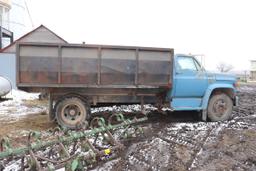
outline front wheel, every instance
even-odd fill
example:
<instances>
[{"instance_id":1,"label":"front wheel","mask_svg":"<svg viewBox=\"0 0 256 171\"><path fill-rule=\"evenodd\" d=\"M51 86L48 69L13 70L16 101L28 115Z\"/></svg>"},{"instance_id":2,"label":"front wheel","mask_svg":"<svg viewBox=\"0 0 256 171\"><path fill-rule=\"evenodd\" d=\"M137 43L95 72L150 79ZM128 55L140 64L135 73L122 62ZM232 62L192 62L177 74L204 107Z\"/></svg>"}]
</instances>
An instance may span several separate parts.
<instances>
[{"instance_id":1,"label":"front wheel","mask_svg":"<svg viewBox=\"0 0 256 171\"><path fill-rule=\"evenodd\" d=\"M230 118L232 111L233 107L233 103L231 98L228 95L224 94L215 94L217 95L213 95L210 100L208 105L207 112L208 116L211 121L222 121L227 120Z\"/></svg>"},{"instance_id":2,"label":"front wheel","mask_svg":"<svg viewBox=\"0 0 256 171\"><path fill-rule=\"evenodd\" d=\"M87 107L84 102L80 99L75 97L71 97L63 100L59 103L57 104L56 111L56 117L58 124L64 127L71 128L75 128L80 124L81 124L85 121L88 116L88 112Z\"/></svg>"}]
</instances>

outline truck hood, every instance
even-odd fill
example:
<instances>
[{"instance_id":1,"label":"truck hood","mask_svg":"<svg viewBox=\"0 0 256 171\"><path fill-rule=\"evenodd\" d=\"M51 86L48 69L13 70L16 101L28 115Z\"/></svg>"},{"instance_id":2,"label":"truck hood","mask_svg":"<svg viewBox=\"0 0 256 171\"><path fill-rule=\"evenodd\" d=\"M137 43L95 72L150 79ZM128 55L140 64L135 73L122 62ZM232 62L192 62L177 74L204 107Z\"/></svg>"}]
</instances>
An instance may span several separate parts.
<instances>
[{"instance_id":1,"label":"truck hood","mask_svg":"<svg viewBox=\"0 0 256 171\"><path fill-rule=\"evenodd\" d=\"M215 73L216 81L227 81L236 82L236 76L228 74Z\"/></svg>"},{"instance_id":2,"label":"truck hood","mask_svg":"<svg viewBox=\"0 0 256 171\"><path fill-rule=\"evenodd\" d=\"M226 82L235 83L236 81L236 76L234 75L229 74L217 73L208 73L209 78L210 77L214 77L217 82L219 81L222 82Z\"/></svg>"}]
</instances>

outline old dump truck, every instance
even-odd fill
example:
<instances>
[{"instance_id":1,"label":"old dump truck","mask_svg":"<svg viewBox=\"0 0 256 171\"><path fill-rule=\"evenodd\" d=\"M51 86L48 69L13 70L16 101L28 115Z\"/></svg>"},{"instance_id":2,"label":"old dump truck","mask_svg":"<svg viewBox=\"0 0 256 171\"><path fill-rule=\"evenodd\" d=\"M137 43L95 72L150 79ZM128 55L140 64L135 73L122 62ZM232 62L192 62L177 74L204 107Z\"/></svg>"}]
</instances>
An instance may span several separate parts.
<instances>
[{"instance_id":1,"label":"old dump truck","mask_svg":"<svg viewBox=\"0 0 256 171\"><path fill-rule=\"evenodd\" d=\"M17 85L19 89L29 92L43 92L49 94L49 114L51 119L56 119L59 124L66 127L74 128L77 123L81 123L90 118L90 106L122 104L154 104L160 109L167 104L174 111L190 111L195 110L200 112L203 120L219 121L228 119L231 114L233 106L237 104L236 89L236 80L234 76L206 72L194 56L188 55L174 55L174 50L169 48L158 48L144 47L122 46L78 44L59 44L37 43L21 43L17 45Z\"/></svg>"}]
</instances>

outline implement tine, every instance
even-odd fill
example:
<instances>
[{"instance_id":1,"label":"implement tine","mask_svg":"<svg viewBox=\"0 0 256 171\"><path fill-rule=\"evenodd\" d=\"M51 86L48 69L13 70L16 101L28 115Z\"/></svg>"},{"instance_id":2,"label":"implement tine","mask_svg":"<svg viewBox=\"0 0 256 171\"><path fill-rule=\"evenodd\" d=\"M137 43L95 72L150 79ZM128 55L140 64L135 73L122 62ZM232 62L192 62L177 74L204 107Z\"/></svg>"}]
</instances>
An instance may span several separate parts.
<instances>
[{"instance_id":1,"label":"implement tine","mask_svg":"<svg viewBox=\"0 0 256 171\"><path fill-rule=\"evenodd\" d=\"M85 139L85 140L89 147L95 154L99 154L99 150L96 149L90 142L88 138Z\"/></svg>"},{"instance_id":2,"label":"implement tine","mask_svg":"<svg viewBox=\"0 0 256 171\"><path fill-rule=\"evenodd\" d=\"M1 139L0 144L0 151L3 152L5 150L10 150L11 149L10 140L9 141L8 137L5 137Z\"/></svg>"},{"instance_id":3,"label":"implement tine","mask_svg":"<svg viewBox=\"0 0 256 171\"><path fill-rule=\"evenodd\" d=\"M69 158L70 157L70 153L69 155L68 151L63 144L63 143L60 142L59 145L62 150L66 156L67 157Z\"/></svg>"},{"instance_id":4,"label":"implement tine","mask_svg":"<svg viewBox=\"0 0 256 171\"><path fill-rule=\"evenodd\" d=\"M32 150L29 150L30 157L32 161L32 165L35 164L37 170L39 171L43 170L42 169L39 162L38 161L35 155Z\"/></svg>"},{"instance_id":5,"label":"implement tine","mask_svg":"<svg viewBox=\"0 0 256 171\"><path fill-rule=\"evenodd\" d=\"M80 168L91 164L97 160L104 160L116 156L115 151L118 155L119 150L124 149L124 145L119 142L119 140L114 138L116 136L115 131L121 128L126 130L125 128L139 122L144 122L146 118L135 119L131 120L124 119L123 114L113 115L114 120L118 121L118 123L114 125L106 124L104 118L99 118L95 119L95 128L91 130L63 130L57 128L50 134L42 134L38 132L30 132L28 135L27 140L23 146L16 148L12 148L8 138L3 138L0 143L0 164L4 167L11 163L11 160L19 159L20 167L22 171L28 167L32 170L38 170L40 171L58 169L56 168L66 167L74 169L74 167ZM106 139L108 144L104 144Z\"/></svg>"},{"instance_id":6,"label":"implement tine","mask_svg":"<svg viewBox=\"0 0 256 171\"><path fill-rule=\"evenodd\" d=\"M111 145L116 145L120 147L121 148L123 148L123 144L120 143L116 140L115 139L112 134L111 134L109 130L107 130L106 133L110 139L111 143Z\"/></svg>"}]
</instances>

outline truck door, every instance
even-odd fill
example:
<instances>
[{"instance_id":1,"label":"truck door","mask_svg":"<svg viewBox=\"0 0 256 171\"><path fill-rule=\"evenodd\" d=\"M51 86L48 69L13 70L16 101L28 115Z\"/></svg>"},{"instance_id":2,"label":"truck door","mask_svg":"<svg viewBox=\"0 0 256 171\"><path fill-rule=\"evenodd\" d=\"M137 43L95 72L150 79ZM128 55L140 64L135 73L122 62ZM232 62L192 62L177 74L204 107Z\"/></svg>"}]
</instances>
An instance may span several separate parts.
<instances>
[{"instance_id":1,"label":"truck door","mask_svg":"<svg viewBox=\"0 0 256 171\"><path fill-rule=\"evenodd\" d=\"M174 93L174 98L200 98L204 96L205 91L208 86L208 82L206 72L202 69L197 61L191 56L177 56L176 58L175 65L174 80L175 84Z\"/></svg>"}]
</instances>

